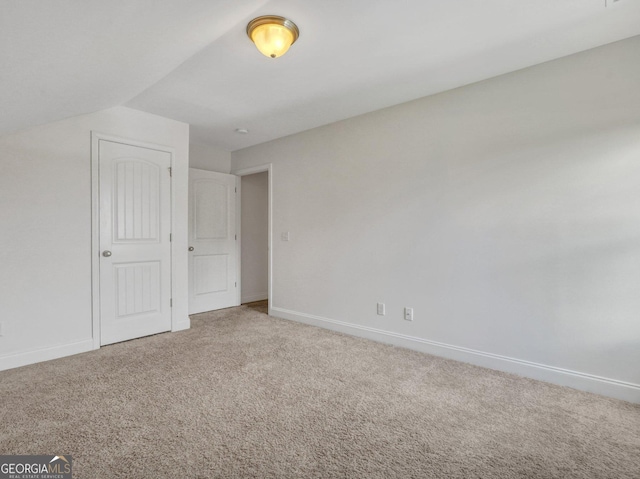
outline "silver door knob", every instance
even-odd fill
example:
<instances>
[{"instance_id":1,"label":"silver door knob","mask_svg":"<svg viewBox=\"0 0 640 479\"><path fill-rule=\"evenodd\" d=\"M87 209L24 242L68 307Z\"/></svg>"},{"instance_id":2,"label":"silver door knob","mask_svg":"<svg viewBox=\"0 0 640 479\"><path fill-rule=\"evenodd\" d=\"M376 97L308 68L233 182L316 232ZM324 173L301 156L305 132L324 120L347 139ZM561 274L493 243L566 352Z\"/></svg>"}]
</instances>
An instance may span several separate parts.
<instances>
[{"instance_id":1,"label":"silver door knob","mask_svg":"<svg viewBox=\"0 0 640 479\"><path fill-rule=\"evenodd\" d=\"M188 249L189 252L194 251L194 247L190 246Z\"/></svg>"},{"instance_id":2,"label":"silver door knob","mask_svg":"<svg viewBox=\"0 0 640 479\"><path fill-rule=\"evenodd\" d=\"M112 256L112 252L108 250L104 250L106 251L103 251L102 256L107 257L108 257Z\"/></svg>"}]
</instances>

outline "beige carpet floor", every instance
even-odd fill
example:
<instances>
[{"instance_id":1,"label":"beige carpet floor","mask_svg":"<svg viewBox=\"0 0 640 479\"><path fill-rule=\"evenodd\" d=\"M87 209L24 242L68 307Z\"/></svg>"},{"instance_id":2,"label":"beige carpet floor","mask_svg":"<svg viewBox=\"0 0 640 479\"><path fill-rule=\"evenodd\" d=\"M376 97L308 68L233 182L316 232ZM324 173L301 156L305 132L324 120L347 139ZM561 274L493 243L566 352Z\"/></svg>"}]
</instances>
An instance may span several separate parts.
<instances>
[{"instance_id":1,"label":"beige carpet floor","mask_svg":"<svg viewBox=\"0 0 640 479\"><path fill-rule=\"evenodd\" d=\"M551 478L640 478L640 406L397 348L267 316L262 303L194 316L190 330L173 334L163 334L101 348L97 351L0 373L0 454L72 454L75 478Z\"/></svg>"}]
</instances>

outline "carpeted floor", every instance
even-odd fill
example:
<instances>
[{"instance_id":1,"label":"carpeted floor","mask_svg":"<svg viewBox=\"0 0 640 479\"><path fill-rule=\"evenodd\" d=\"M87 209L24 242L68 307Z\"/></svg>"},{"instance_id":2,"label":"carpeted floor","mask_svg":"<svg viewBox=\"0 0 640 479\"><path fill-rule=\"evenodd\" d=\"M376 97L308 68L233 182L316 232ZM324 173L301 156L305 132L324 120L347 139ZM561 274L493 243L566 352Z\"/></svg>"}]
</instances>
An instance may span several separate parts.
<instances>
[{"instance_id":1,"label":"carpeted floor","mask_svg":"<svg viewBox=\"0 0 640 479\"><path fill-rule=\"evenodd\" d=\"M467 478L640 478L640 406L343 335L267 316L264 302L192 317L192 330L155 336L101 348L97 351L0 373L0 454L71 454L74 461L74 478Z\"/></svg>"}]
</instances>

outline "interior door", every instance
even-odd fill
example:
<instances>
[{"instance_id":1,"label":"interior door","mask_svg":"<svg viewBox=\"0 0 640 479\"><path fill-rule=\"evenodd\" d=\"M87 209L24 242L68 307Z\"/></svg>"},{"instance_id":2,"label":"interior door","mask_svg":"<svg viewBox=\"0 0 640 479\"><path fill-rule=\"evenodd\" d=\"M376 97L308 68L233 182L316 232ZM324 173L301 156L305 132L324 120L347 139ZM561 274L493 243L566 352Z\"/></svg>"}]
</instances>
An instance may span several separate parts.
<instances>
[{"instance_id":1,"label":"interior door","mask_svg":"<svg viewBox=\"0 0 640 479\"><path fill-rule=\"evenodd\" d=\"M171 154L167 152L100 139L98 147L99 160L100 240L100 341L103 345L171 330L171 172Z\"/></svg>"},{"instance_id":2,"label":"interior door","mask_svg":"<svg viewBox=\"0 0 640 479\"><path fill-rule=\"evenodd\" d=\"M189 266L190 270L189 293L189 314L225 308L239 305L237 285L236 192L236 176L196 169L190 169L189 178L190 203L189 210Z\"/></svg>"}]
</instances>

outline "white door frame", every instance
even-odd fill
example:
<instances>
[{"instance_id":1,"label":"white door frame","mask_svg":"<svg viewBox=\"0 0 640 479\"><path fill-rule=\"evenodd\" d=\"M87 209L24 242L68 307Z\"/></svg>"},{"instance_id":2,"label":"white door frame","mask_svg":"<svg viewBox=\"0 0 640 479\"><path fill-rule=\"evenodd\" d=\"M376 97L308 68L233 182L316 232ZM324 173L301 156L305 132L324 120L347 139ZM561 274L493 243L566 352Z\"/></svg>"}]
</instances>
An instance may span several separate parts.
<instances>
[{"instance_id":1,"label":"white door frame","mask_svg":"<svg viewBox=\"0 0 640 479\"><path fill-rule=\"evenodd\" d=\"M268 172L268 314L271 315L272 305L272 229L272 199L273 163L266 164L234 171L231 173L240 177L263 172ZM242 234L241 229L241 181L238 181L238 196L236 206L237 211L236 216L238 240L238 269L237 273L238 281L238 302L241 303L241 290L242 286L241 269L242 262L241 251Z\"/></svg>"},{"instance_id":2,"label":"white door frame","mask_svg":"<svg viewBox=\"0 0 640 479\"><path fill-rule=\"evenodd\" d=\"M94 349L100 349L100 240L100 232L99 159L99 139L123 144L166 152L171 155L170 168L174 168L175 149L167 146L154 144L92 131L91 137L91 266L92 310L92 336ZM175 262L178 256L174 250L177 242L171 241L171 297L174 298L174 290L173 273L177 270ZM171 183L170 192L170 214L171 234L173 234L174 228L175 194ZM171 331L176 330L178 321L171 308Z\"/></svg>"}]
</instances>

